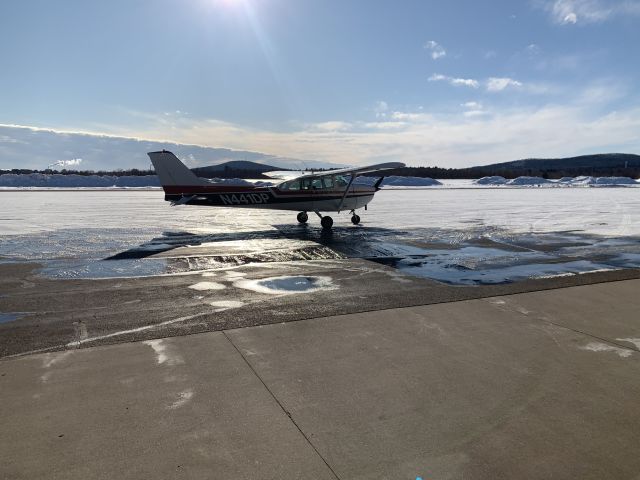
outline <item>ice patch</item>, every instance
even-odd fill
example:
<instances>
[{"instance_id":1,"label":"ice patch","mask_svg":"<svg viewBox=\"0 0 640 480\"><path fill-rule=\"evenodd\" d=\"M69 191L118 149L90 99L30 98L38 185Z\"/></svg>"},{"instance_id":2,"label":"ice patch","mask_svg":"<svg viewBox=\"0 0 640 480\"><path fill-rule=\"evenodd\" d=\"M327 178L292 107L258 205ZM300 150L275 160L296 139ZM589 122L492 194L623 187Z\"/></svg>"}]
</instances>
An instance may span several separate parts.
<instances>
[{"instance_id":1,"label":"ice patch","mask_svg":"<svg viewBox=\"0 0 640 480\"><path fill-rule=\"evenodd\" d=\"M175 409L179 408L183 406L191 400L194 394L194 392L190 389L188 389L178 394L178 398L174 403L167 407L170 409Z\"/></svg>"},{"instance_id":2,"label":"ice patch","mask_svg":"<svg viewBox=\"0 0 640 480\"><path fill-rule=\"evenodd\" d=\"M618 338L615 340L631 343L639 350L640 350L640 338Z\"/></svg>"},{"instance_id":3,"label":"ice patch","mask_svg":"<svg viewBox=\"0 0 640 480\"><path fill-rule=\"evenodd\" d=\"M235 287L251 290L259 293L276 294L307 293L322 290L329 290L337 288L333 285L331 277L325 276L282 276L278 277L274 277L257 280L239 280L234 283Z\"/></svg>"},{"instance_id":4,"label":"ice patch","mask_svg":"<svg viewBox=\"0 0 640 480\"><path fill-rule=\"evenodd\" d=\"M27 313L21 312L15 312L11 313L0 313L0 324L11 322L19 319L27 315Z\"/></svg>"},{"instance_id":5,"label":"ice patch","mask_svg":"<svg viewBox=\"0 0 640 480\"><path fill-rule=\"evenodd\" d=\"M156 354L157 358L157 363L160 364L166 363L171 366L176 365L184 363L183 362L182 358L176 355L172 355L167 352L167 347L162 339L153 340L141 342L146 345L150 346Z\"/></svg>"},{"instance_id":6,"label":"ice patch","mask_svg":"<svg viewBox=\"0 0 640 480\"><path fill-rule=\"evenodd\" d=\"M226 288L224 285L216 282L199 282L199 283L189 286L188 288L200 291L213 290L221 290Z\"/></svg>"},{"instance_id":7,"label":"ice patch","mask_svg":"<svg viewBox=\"0 0 640 480\"><path fill-rule=\"evenodd\" d=\"M631 350L626 349L598 342L592 342L584 346L578 348L585 350L596 352L609 352L616 353L619 357L625 358L631 356L632 352Z\"/></svg>"},{"instance_id":8,"label":"ice patch","mask_svg":"<svg viewBox=\"0 0 640 480\"><path fill-rule=\"evenodd\" d=\"M204 272L202 275L202 277L215 277L217 274L213 272Z\"/></svg>"}]
</instances>

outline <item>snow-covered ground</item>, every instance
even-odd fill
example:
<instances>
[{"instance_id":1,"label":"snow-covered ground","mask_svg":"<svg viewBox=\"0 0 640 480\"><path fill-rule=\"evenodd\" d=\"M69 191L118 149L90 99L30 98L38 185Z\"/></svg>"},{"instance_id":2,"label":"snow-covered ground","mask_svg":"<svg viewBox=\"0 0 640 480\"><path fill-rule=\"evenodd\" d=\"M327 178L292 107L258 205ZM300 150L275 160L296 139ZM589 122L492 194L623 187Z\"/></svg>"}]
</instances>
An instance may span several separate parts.
<instances>
[{"instance_id":1,"label":"snow-covered ground","mask_svg":"<svg viewBox=\"0 0 640 480\"><path fill-rule=\"evenodd\" d=\"M531 277L574 274L596 270L640 266L640 191L627 188L464 188L456 181L457 187L401 190L390 189L379 192L367 211L359 211L363 222L358 226L351 225L348 213L334 214L334 231L328 236L323 233L314 215L306 227L296 224L295 212L187 206L170 207L160 191L0 191L0 261L27 260L45 262L47 274L60 277L149 275L168 272L168 259L141 258L140 253L148 254L182 246L228 248L238 252L259 252L268 258L269 252L286 252L304 248L330 249L348 257L377 258L407 273L451 283L491 283ZM214 268L220 261L196 257L170 270ZM132 251L133 257L107 261L102 259ZM287 258L279 253L276 262Z\"/></svg>"}]
</instances>

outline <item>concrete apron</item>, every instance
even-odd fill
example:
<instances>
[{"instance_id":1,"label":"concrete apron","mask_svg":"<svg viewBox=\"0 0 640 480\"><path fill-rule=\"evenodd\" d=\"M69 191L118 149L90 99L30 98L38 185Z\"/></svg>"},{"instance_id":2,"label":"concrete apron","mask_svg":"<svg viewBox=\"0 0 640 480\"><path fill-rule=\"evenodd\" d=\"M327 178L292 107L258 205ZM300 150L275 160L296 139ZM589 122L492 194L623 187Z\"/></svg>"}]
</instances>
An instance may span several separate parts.
<instances>
[{"instance_id":1,"label":"concrete apron","mask_svg":"<svg viewBox=\"0 0 640 480\"><path fill-rule=\"evenodd\" d=\"M0 478L253 478L446 479L633 478L640 473L640 407L640 361L639 280L626 281L444 304L379 311L25 357L0 361Z\"/></svg>"}]
</instances>

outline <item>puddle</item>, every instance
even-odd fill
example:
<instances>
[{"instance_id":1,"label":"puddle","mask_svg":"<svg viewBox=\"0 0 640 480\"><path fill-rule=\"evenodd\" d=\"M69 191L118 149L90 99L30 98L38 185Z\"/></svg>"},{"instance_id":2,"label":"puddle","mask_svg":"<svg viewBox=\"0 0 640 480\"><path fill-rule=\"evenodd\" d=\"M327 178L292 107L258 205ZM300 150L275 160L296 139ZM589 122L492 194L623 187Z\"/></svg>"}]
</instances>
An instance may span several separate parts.
<instances>
[{"instance_id":1,"label":"puddle","mask_svg":"<svg viewBox=\"0 0 640 480\"><path fill-rule=\"evenodd\" d=\"M515 282L521 280L575 275L595 271L601 271L612 270L606 266L585 260L563 263L537 263L514 265L475 265L471 267L455 262L451 263L440 259L427 259L419 261L412 259L404 259L397 262L394 266L404 273L409 275L431 279L450 284L465 285L499 284Z\"/></svg>"},{"instance_id":2,"label":"puddle","mask_svg":"<svg viewBox=\"0 0 640 480\"><path fill-rule=\"evenodd\" d=\"M22 312L14 312L12 313L0 313L0 324L7 323L17 320L29 314Z\"/></svg>"},{"instance_id":3,"label":"puddle","mask_svg":"<svg viewBox=\"0 0 640 480\"><path fill-rule=\"evenodd\" d=\"M306 293L321 290L330 290L336 288L333 284L331 277L325 276L282 276L278 277L274 277L257 280L241 280L234 283L235 287L251 290L259 293L278 294Z\"/></svg>"},{"instance_id":4,"label":"puddle","mask_svg":"<svg viewBox=\"0 0 640 480\"><path fill-rule=\"evenodd\" d=\"M102 261L104 260L79 260L57 259L46 262L44 267L40 270L40 274L46 277L56 279L86 279L119 278L151 276L160 275L168 273L168 262L164 259L126 260Z\"/></svg>"}]
</instances>

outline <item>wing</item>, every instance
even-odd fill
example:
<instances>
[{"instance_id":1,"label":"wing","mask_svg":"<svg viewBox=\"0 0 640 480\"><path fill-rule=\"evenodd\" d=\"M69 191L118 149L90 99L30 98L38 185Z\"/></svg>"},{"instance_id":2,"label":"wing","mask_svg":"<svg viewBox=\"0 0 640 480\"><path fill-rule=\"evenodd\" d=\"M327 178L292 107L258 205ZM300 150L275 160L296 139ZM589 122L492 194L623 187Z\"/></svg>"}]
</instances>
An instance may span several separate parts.
<instances>
[{"instance_id":1,"label":"wing","mask_svg":"<svg viewBox=\"0 0 640 480\"><path fill-rule=\"evenodd\" d=\"M269 172L264 174L274 178L280 178L288 181L303 177L312 177L316 178L325 176L336 175L351 175L355 178L357 176L375 172L405 167L406 165L400 162L389 162L362 167L353 167L331 170L304 172L296 172L292 171L288 172ZM286 175L278 175L280 174L288 174Z\"/></svg>"},{"instance_id":2,"label":"wing","mask_svg":"<svg viewBox=\"0 0 640 480\"><path fill-rule=\"evenodd\" d=\"M319 176L323 174L332 175L352 175L357 176L375 172L380 171L402 168L406 166L404 163L398 162L389 162L362 167L353 167L323 172L319 172L314 175Z\"/></svg>"},{"instance_id":3,"label":"wing","mask_svg":"<svg viewBox=\"0 0 640 480\"><path fill-rule=\"evenodd\" d=\"M297 178L305 175L305 172L299 171L271 171L267 172L263 172L262 174L270 178L281 180L289 180Z\"/></svg>"}]
</instances>

